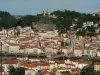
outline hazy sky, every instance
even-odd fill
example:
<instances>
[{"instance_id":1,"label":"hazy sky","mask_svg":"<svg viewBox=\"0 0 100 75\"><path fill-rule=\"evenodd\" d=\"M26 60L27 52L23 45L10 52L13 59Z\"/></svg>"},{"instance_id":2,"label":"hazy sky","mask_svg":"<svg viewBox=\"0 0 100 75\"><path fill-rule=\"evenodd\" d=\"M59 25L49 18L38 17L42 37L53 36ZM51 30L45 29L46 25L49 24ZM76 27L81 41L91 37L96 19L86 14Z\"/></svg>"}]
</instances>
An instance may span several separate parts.
<instances>
[{"instance_id":1,"label":"hazy sky","mask_svg":"<svg viewBox=\"0 0 100 75\"><path fill-rule=\"evenodd\" d=\"M0 0L0 10L3 11L7 11L11 13L11 14L18 15L33 14L33 15L38 13L42 13L42 11L47 9L48 8L51 12L55 10L65 10L63 9L72 10L76 10L76 11L89 13L94 12L98 12L100 9L100 0Z\"/></svg>"}]
</instances>

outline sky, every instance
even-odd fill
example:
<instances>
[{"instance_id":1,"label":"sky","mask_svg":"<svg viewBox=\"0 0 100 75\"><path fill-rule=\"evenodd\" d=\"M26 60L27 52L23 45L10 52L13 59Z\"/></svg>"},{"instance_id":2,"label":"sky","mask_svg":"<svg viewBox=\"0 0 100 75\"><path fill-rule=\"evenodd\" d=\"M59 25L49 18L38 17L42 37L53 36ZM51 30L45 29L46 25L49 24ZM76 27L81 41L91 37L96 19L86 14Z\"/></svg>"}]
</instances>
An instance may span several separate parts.
<instances>
[{"instance_id":1,"label":"sky","mask_svg":"<svg viewBox=\"0 0 100 75\"><path fill-rule=\"evenodd\" d=\"M100 5L100 0L0 0L0 11L7 11L11 13L13 15L25 15L29 14L33 15L41 13L48 8L49 11L52 12L56 10L65 10L63 9L69 10L73 10L84 13L89 13L98 12L100 11L100 7L99 3Z\"/></svg>"}]
</instances>

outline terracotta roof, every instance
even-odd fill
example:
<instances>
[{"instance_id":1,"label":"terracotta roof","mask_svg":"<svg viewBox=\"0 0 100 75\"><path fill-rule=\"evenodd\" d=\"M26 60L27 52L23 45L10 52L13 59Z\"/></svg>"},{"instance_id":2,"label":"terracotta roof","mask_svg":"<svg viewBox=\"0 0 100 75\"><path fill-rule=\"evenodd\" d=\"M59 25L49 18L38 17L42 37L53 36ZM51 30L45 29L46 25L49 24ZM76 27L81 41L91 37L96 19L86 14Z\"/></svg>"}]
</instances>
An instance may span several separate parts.
<instances>
[{"instance_id":1,"label":"terracotta roof","mask_svg":"<svg viewBox=\"0 0 100 75\"><path fill-rule=\"evenodd\" d=\"M8 43L9 46L19 46L19 44L12 43Z\"/></svg>"},{"instance_id":2,"label":"terracotta roof","mask_svg":"<svg viewBox=\"0 0 100 75\"><path fill-rule=\"evenodd\" d=\"M18 62L18 60L6 60L2 63L5 64L17 64Z\"/></svg>"},{"instance_id":3,"label":"terracotta roof","mask_svg":"<svg viewBox=\"0 0 100 75\"><path fill-rule=\"evenodd\" d=\"M60 61L58 61L57 64L64 64L66 63L62 60Z\"/></svg>"},{"instance_id":4,"label":"terracotta roof","mask_svg":"<svg viewBox=\"0 0 100 75\"><path fill-rule=\"evenodd\" d=\"M41 66L50 66L50 64L48 63L43 62L45 63L40 63Z\"/></svg>"},{"instance_id":5,"label":"terracotta roof","mask_svg":"<svg viewBox=\"0 0 100 75\"><path fill-rule=\"evenodd\" d=\"M81 59L77 60L70 60L74 62L81 63L79 64L85 63L85 61Z\"/></svg>"},{"instance_id":6,"label":"terracotta roof","mask_svg":"<svg viewBox=\"0 0 100 75\"><path fill-rule=\"evenodd\" d=\"M26 41L31 40L35 37L23 37L25 38L20 38L20 41Z\"/></svg>"},{"instance_id":7,"label":"terracotta roof","mask_svg":"<svg viewBox=\"0 0 100 75\"><path fill-rule=\"evenodd\" d=\"M34 67L37 67L37 64L29 63L28 63L21 64L25 67L32 68Z\"/></svg>"},{"instance_id":8,"label":"terracotta roof","mask_svg":"<svg viewBox=\"0 0 100 75\"><path fill-rule=\"evenodd\" d=\"M100 65L100 62L95 62L94 65Z\"/></svg>"}]
</instances>

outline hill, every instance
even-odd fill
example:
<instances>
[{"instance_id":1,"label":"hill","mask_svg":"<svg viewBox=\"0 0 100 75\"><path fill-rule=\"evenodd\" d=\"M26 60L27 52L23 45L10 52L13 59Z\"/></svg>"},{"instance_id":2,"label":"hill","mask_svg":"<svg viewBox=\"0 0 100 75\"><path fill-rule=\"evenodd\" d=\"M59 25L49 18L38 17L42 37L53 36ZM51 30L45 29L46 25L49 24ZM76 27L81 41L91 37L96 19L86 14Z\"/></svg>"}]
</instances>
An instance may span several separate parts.
<instances>
[{"instance_id":1,"label":"hill","mask_svg":"<svg viewBox=\"0 0 100 75\"><path fill-rule=\"evenodd\" d=\"M54 15L57 17L55 18L49 17L48 15L44 16L43 17L43 13L35 15L30 15L20 16L16 15L18 16L13 16L8 12L6 12L0 11L0 27L9 28L19 26L23 26L21 27L28 26L32 26L32 22L36 23L36 24L40 23L45 24L52 24L56 25L56 28L62 32L65 32L66 30L70 30L71 25L73 24L77 24L77 27L75 28L79 28L82 27L83 23L84 22L91 21L95 23L99 23L100 19L100 17L97 15L93 16L92 14L87 14L74 11L66 10L62 11L58 10L59 11L55 11L51 13L50 14L50 15Z\"/></svg>"}]
</instances>

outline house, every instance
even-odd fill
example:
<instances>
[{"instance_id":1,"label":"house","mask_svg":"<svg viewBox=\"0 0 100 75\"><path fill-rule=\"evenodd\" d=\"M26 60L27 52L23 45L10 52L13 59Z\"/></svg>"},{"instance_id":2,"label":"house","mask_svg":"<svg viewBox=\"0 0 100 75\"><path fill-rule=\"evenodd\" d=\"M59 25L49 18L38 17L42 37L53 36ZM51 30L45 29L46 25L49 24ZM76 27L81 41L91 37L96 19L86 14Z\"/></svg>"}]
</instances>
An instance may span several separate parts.
<instances>
[{"instance_id":1,"label":"house","mask_svg":"<svg viewBox=\"0 0 100 75\"><path fill-rule=\"evenodd\" d=\"M8 44L3 44L2 47L2 51L5 53L9 52L9 48Z\"/></svg>"},{"instance_id":2,"label":"house","mask_svg":"<svg viewBox=\"0 0 100 75\"><path fill-rule=\"evenodd\" d=\"M32 62L40 62L41 59L35 58L30 58L29 61Z\"/></svg>"},{"instance_id":3,"label":"house","mask_svg":"<svg viewBox=\"0 0 100 75\"><path fill-rule=\"evenodd\" d=\"M51 71L53 68L57 68L57 63L56 62L58 61L53 60L49 60L50 68Z\"/></svg>"},{"instance_id":4,"label":"house","mask_svg":"<svg viewBox=\"0 0 100 75\"><path fill-rule=\"evenodd\" d=\"M37 72L33 70L25 70L25 75L36 75Z\"/></svg>"},{"instance_id":5,"label":"house","mask_svg":"<svg viewBox=\"0 0 100 75\"><path fill-rule=\"evenodd\" d=\"M25 51L26 54L40 54L42 52L41 49L33 47L29 47L31 48L26 48Z\"/></svg>"},{"instance_id":6,"label":"house","mask_svg":"<svg viewBox=\"0 0 100 75\"><path fill-rule=\"evenodd\" d=\"M100 71L100 62L95 62L94 65L94 70L98 71L99 69Z\"/></svg>"},{"instance_id":7,"label":"house","mask_svg":"<svg viewBox=\"0 0 100 75\"><path fill-rule=\"evenodd\" d=\"M38 69L38 68L36 63L26 62L21 65L21 66L30 70L32 70L37 71Z\"/></svg>"},{"instance_id":8,"label":"house","mask_svg":"<svg viewBox=\"0 0 100 75\"><path fill-rule=\"evenodd\" d=\"M36 38L33 36L29 37L31 36L28 37L28 36L24 37L23 37L19 39L19 43L21 44L26 43L30 43Z\"/></svg>"},{"instance_id":9,"label":"house","mask_svg":"<svg viewBox=\"0 0 100 75\"><path fill-rule=\"evenodd\" d=\"M46 62L40 62L42 63L38 64L39 69L42 70L49 70L50 68L50 64Z\"/></svg>"},{"instance_id":10,"label":"house","mask_svg":"<svg viewBox=\"0 0 100 75\"><path fill-rule=\"evenodd\" d=\"M66 68L60 67L62 68L54 68L53 70L55 73L55 75L67 75L67 74L70 75L72 74L68 74L72 71L71 70L70 68ZM69 72L66 74L65 73L65 72Z\"/></svg>"},{"instance_id":11,"label":"house","mask_svg":"<svg viewBox=\"0 0 100 75\"><path fill-rule=\"evenodd\" d=\"M67 59L66 61L65 59L66 68L71 68L69 69L75 68L75 64L74 63L73 64L71 60Z\"/></svg>"},{"instance_id":12,"label":"house","mask_svg":"<svg viewBox=\"0 0 100 75\"><path fill-rule=\"evenodd\" d=\"M97 56L100 57L100 49L98 49L97 52Z\"/></svg>"},{"instance_id":13,"label":"house","mask_svg":"<svg viewBox=\"0 0 100 75\"><path fill-rule=\"evenodd\" d=\"M2 65L4 68L3 67L5 74L8 74L9 68L11 66L16 67L14 68L20 67L20 62L19 64L18 60L14 59L9 59L11 60L4 60L2 63Z\"/></svg>"},{"instance_id":14,"label":"house","mask_svg":"<svg viewBox=\"0 0 100 75\"><path fill-rule=\"evenodd\" d=\"M20 50L19 44L13 43L8 43L9 49L9 53L19 53L19 48Z\"/></svg>"},{"instance_id":15,"label":"house","mask_svg":"<svg viewBox=\"0 0 100 75\"><path fill-rule=\"evenodd\" d=\"M76 60L72 60L72 64L76 65L75 66L74 68L78 68L82 69L84 66L88 65L84 60L80 59Z\"/></svg>"},{"instance_id":16,"label":"house","mask_svg":"<svg viewBox=\"0 0 100 75\"><path fill-rule=\"evenodd\" d=\"M58 69L60 67L66 67L66 65L64 61L65 60L61 60L57 62L57 65Z\"/></svg>"},{"instance_id":17,"label":"house","mask_svg":"<svg viewBox=\"0 0 100 75\"><path fill-rule=\"evenodd\" d=\"M46 52L53 52L53 47L47 46L49 47L45 47Z\"/></svg>"},{"instance_id":18,"label":"house","mask_svg":"<svg viewBox=\"0 0 100 75\"><path fill-rule=\"evenodd\" d=\"M94 57L98 54L97 53L96 51L98 51L94 48L85 48L87 49L83 49L82 52L83 57L84 55Z\"/></svg>"},{"instance_id":19,"label":"house","mask_svg":"<svg viewBox=\"0 0 100 75\"><path fill-rule=\"evenodd\" d=\"M61 47L61 51L65 54L69 53L68 52L67 48L65 47Z\"/></svg>"},{"instance_id":20,"label":"house","mask_svg":"<svg viewBox=\"0 0 100 75\"><path fill-rule=\"evenodd\" d=\"M82 50L80 49L75 49L74 52L74 56L79 57L77 56L81 57L82 55Z\"/></svg>"}]
</instances>

